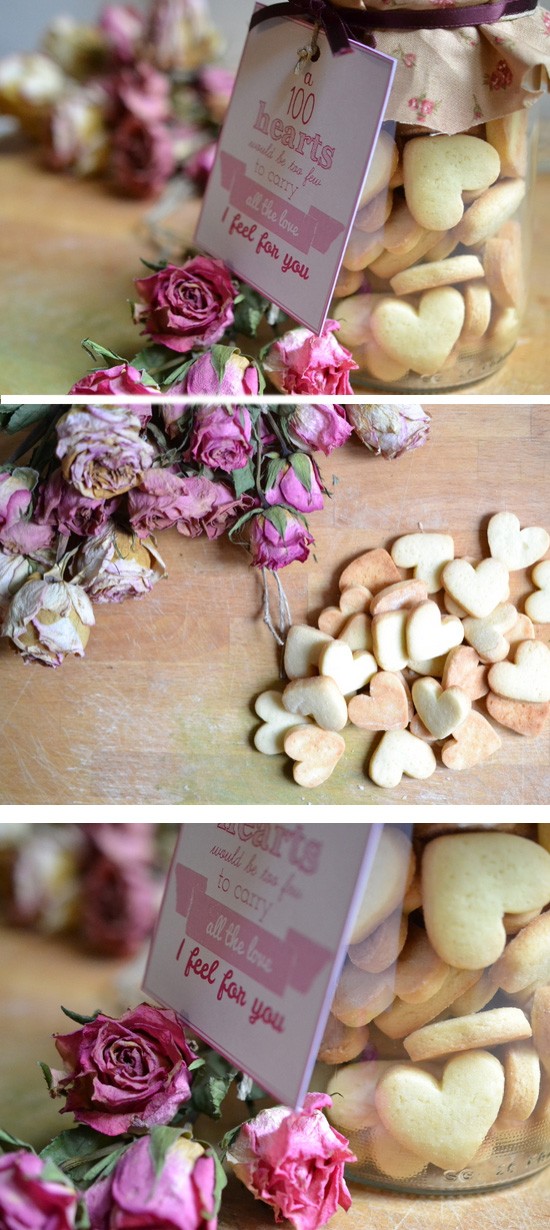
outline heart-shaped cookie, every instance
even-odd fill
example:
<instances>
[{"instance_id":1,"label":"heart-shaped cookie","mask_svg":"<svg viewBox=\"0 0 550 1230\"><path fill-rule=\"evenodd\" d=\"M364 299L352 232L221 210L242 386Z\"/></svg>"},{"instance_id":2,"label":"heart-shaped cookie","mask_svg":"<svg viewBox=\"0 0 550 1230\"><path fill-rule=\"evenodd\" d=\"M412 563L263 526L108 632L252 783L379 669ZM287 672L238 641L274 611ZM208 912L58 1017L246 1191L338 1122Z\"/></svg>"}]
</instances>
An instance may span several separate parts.
<instances>
[{"instance_id":1,"label":"heart-shaped cookie","mask_svg":"<svg viewBox=\"0 0 550 1230\"><path fill-rule=\"evenodd\" d=\"M529 527L521 530L519 518L510 512L502 512L495 515L490 519L487 531L490 552L492 557L501 561L510 572L529 567L546 554L550 545L550 537L543 527Z\"/></svg>"},{"instance_id":2,"label":"heart-shaped cookie","mask_svg":"<svg viewBox=\"0 0 550 1230\"><path fill-rule=\"evenodd\" d=\"M377 663L373 655L367 651L357 650L354 653L344 640L336 640L322 649L319 659L319 669L321 677L333 679L343 696L349 696L364 686L376 673L378 669Z\"/></svg>"},{"instance_id":3,"label":"heart-shaped cookie","mask_svg":"<svg viewBox=\"0 0 550 1230\"><path fill-rule=\"evenodd\" d=\"M497 1117L504 1093L504 1072L498 1059L488 1051L476 1050L455 1055L446 1064L441 1081L416 1066L398 1063L382 1075L376 1087L375 1104L383 1124L404 1147L445 1170L459 1170L471 1161Z\"/></svg>"},{"instance_id":4,"label":"heart-shaped cookie","mask_svg":"<svg viewBox=\"0 0 550 1230\"><path fill-rule=\"evenodd\" d=\"M420 662L431 657L438 657L462 642L464 638L464 630L460 619L453 616L443 616L435 602L428 601L421 604L408 613L406 628L406 636L409 658Z\"/></svg>"},{"instance_id":5,"label":"heart-shaped cookie","mask_svg":"<svg viewBox=\"0 0 550 1230\"><path fill-rule=\"evenodd\" d=\"M363 729L374 731L382 731L403 729L407 726L409 709L406 690L400 677L395 673L380 671L371 678L370 685L370 695L361 694L353 697L348 704L348 715L351 723Z\"/></svg>"},{"instance_id":6,"label":"heart-shaped cookie","mask_svg":"<svg viewBox=\"0 0 550 1230\"><path fill-rule=\"evenodd\" d=\"M317 676L308 678L292 680L285 688L283 694L283 703L288 712L305 717L311 716L323 730L340 731L347 723L347 705L342 693L332 678Z\"/></svg>"},{"instance_id":7,"label":"heart-shaped cookie","mask_svg":"<svg viewBox=\"0 0 550 1230\"><path fill-rule=\"evenodd\" d=\"M383 548L374 548L355 558L343 571L339 580L339 586L341 591L350 587L363 586L367 588L374 594L383 588L402 579L399 571L388 552Z\"/></svg>"},{"instance_id":8,"label":"heart-shaped cookie","mask_svg":"<svg viewBox=\"0 0 550 1230\"><path fill-rule=\"evenodd\" d=\"M512 632L518 620L516 607L509 603L501 603L489 615L482 619L467 615L463 622L465 639L480 658L486 663L492 663L500 661L508 656L510 644L507 634Z\"/></svg>"},{"instance_id":9,"label":"heart-shaped cookie","mask_svg":"<svg viewBox=\"0 0 550 1230\"><path fill-rule=\"evenodd\" d=\"M288 731L292 728L309 722L309 718L297 718L295 714L291 714L283 704L282 693L275 689L264 691L257 699L255 705L255 711L264 723L254 734L254 744L258 751L271 755L284 751L284 739Z\"/></svg>"},{"instance_id":10,"label":"heart-shaped cookie","mask_svg":"<svg viewBox=\"0 0 550 1230\"><path fill-rule=\"evenodd\" d=\"M334 732L311 727L296 727L285 736L284 749L287 755L296 762L293 768L293 776L296 783L307 788L319 786L329 778L345 750L345 742L341 735Z\"/></svg>"},{"instance_id":11,"label":"heart-shaped cookie","mask_svg":"<svg viewBox=\"0 0 550 1230\"><path fill-rule=\"evenodd\" d=\"M293 624L290 628L286 638L284 654L284 668L286 675L289 679L300 679L306 676L315 674L321 648L332 640L332 636L308 625Z\"/></svg>"},{"instance_id":12,"label":"heart-shaped cookie","mask_svg":"<svg viewBox=\"0 0 550 1230\"><path fill-rule=\"evenodd\" d=\"M403 774L416 779L424 780L432 775L436 767L436 758L429 744L416 737L406 730L396 730L384 733L369 763L368 772L371 779L375 784L387 789L396 787L400 782Z\"/></svg>"},{"instance_id":13,"label":"heart-shaped cookie","mask_svg":"<svg viewBox=\"0 0 550 1230\"><path fill-rule=\"evenodd\" d=\"M509 576L507 567L498 559L483 559L476 567L464 559L456 559L445 565L442 575L444 587L454 600L471 615L478 618L484 618L492 613L499 604L505 602L509 596Z\"/></svg>"},{"instance_id":14,"label":"heart-shaped cookie","mask_svg":"<svg viewBox=\"0 0 550 1230\"><path fill-rule=\"evenodd\" d=\"M446 835L435 838L425 847L422 863L423 909L425 926L432 944L443 960L456 969L480 970L494 963L502 955L507 939L502 920L504 914L541 909L550 901L550 854L536 843L515 834L491 831ZM476 902L475 926L472 926L472 904Z\"/></svg>"},{"instance_id":15,"label":"heart-shaped cookie","mask_svg":"<svg viewBox=\"0 0 550 1230\"><path fill-rule=\"evenodd\" d=\"M489 715L500 724L524 736L536 736L542 733L550 724L550 703L536 703L524 702L499 696L490 692L487 697L486 704Z\"/></svg>"},{"instance_id":16,"label":"heart-shaped cookie","mask_svg":"<svg viewBox=\"0 0 550 1230\"><path fill-rule=\"evenodd\" d=\"M536 623L550 623L550 560L544 560L535 567L532 572L532 580L538 591L529 595L525 602L525 610L528 616Z\"/></svg>"},{"instance_id":17,"label":"heart-shaped cookie","mask_svg":"<svg viewBox=\"0 0 550 1230\"><path fill-rule=\"evenodd\" d=\"M416 680L412 687L412 696L418 715L425 726L436 739L443 739L455 731L468 716L471 709L471 701L468 695L457 687L451 687L446 690L433 678L426 677Z\"/></svg>"},{"instance_id":18,"label":"heart-shaped cookie","mask_svg":"<svg viewBox=\"0 0 550 1230\"><path fill-rule=\"evenodd\" d=\"M352 615L363 612L368 613L372 594L365 586L351 586L342 591L338 606L325 608L321 613L318 620L318 628L324 633L332 637L337 637L339 633Z\"/></svg>"},{"instance_id":19,"label":"heart-shaped cookie","mask_svg":"<svg viewBox=\"0 0 550 1230\"><path fill-rule=\"evenodd\" d=\"M398 671L408 665L408 654L406 642L406 629L408 613L406 609L384 612L374 617L372 623L373 652L377 662L382 670L392 672Z\"/></svg>"},{"instance_id":20,"label":"heart-shaped cookie","mask_svg":"<svg viewBox=\"0 0 550 1230\"><path fill-rule=\"evenodd\" d=\"M443 745L441 752L442 762L449 768L456 770L462 770L473 766L487 759L497 751L501 745L501 739L488 721L478 711L471 711L462 725L455 729L452 739Z\"/></svg>"},{"instance_id":21,"label":"heart-shaped cookie","mask_svg":"<svg viewBox=\"0 0 550 1230\"><path fill-rule=\"evenodd\" d=\"M459 337L463 326L465 310L464 300L460 292L453 287L445 286L423 292L417 311L408 301L392 298L383 298L374 311L371 318L371 330L376 341L393 360L399 362L421 375L433 375L441 369Z\"/></svg>"},{"instance_id":22,"label":"heart-shaped cookie","mask_svg":"<svg viewBox=\"0 0 550 1230\"><path fill-rule=\"evenodd\" d=\"M371 617L365 612L357 612L349 617L339 633L337 639L347 645L352 652L361 651L372 651Z\"/></svg>"},{"instance_id":23,"label":"heart-shaped cookie","mask_svg":"<svg viewBox=\"0 0 550 1230\"><path fill-rule=\"evenodd\" d=\"M501 696L517 700L544 703L550 701L550 650L542 641L529 640L520 643L517 648L514 662L499 662L492 666L489 672L488 679L491 690Z\"/></svg>"},{"instance_id":24,"label":"heart-shaped cookie","mask_svg":"<svg viewBox=\"0 0 550 1230\"><path fill-rule=\"evenodd\" d=\"M454 542L451 536L446 534L428 532L408 534L397 539L392 548L392 558L399 567L414 569L414 578L425 582L429 593L435 593L442 588L441 572L445 564L454 558Z\"/></svg>"},{"instance_id":25,"label":"heart-shaped cookie","mask_svg":"<svg viewBox=\"0 0 550 1230\"><path fill-rule=\"evenodd\" d=\"M488 691L487 673L485 665L481 664L475 649L467 646L461 645L450 651L447 657L442 678L442 687L446 689L453 687L458 687L469 696L472 702L486 695Z\"/></svg>"},{"instance_id":26,"label":"heart-shaped cookie","mask_svg":"<svg viewBox=\"0 0 550 1230\"><path fill-rule=\"evenodd\" d=\"M391 585L380 591L371 599L370 610L372 615L380 614L386 611L412 607L428 599L428 588L425 582L414 577Z\"/></svg>"},{"instance_id":27,"label":"heart-shaped cookie","mask_svg":"<svg viewBox=\"0 0 550 1230\"><path fill-rule=\"evenodd\" d=\"M500 159L495 149L483 140L467 135L457 134L415 138L406 143L403 153L404 187L407 204L413 216L420 225L430 230L449 230L460 221L464 212L463 192L488 188L499 177Z\"/></svg>"}]
</instances>

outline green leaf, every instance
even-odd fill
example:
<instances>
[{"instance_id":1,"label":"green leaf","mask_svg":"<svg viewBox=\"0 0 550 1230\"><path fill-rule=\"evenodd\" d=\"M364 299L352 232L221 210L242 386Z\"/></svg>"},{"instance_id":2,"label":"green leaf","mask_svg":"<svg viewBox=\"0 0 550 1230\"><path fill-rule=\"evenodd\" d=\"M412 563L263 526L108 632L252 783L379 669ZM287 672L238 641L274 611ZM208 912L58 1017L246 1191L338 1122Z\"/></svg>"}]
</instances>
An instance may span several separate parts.
<instances>
[{"instance_id":1,"label":"green leaf","mask_svg":"<svg viewBox=\"0 0 550 1230\"><path fill-rule=\"evenodd\" d=\"M247 491L255 487L255 481L254 470L250 460L245 466L238 470L232 471L232 478L237 498Z\"/></svg>"},{"instance_id":2,"label":"green leaf","mask_svg":"<svg viewBox=\"0 0 550 1230\"><path fill-rule=\"evenodd\" d=\"M164 1126L158 1126L151 1129L149 1149L157 1177L162 1171L167 1153L169 1149L182 1135L181 1129Z\"/></svg>"},{"instance_id":3,"label":"green leaf","mask_svg":"<svg viewBox=\"0 0 550 1230\"><path fill-rule=\"evenodd\" d=\"M210 351L210 356L215 373L220 383L223 379L227 365L234 354L240 355L241 352L233 346L227 345L215 344Z\"/></svg>"},{"instance_id":4,"label":"green leaf","mask_svg":"<svg viewBox=\"0 0 550 1230\"><path fill-rule=\"evenodd\" d=\"M275 505L264 511L265 519L273 525L281 537L284 538L285 532L287 525L287 520L286 511L284 507L280 505Z\"/></svg>"},{"instance_id":5,"label":"green leaf","mask_svg":"<svg viewBox=\"0 0 550 1230\"><path fill-rule=\"evenodd\" d=\"M75 1220L75 1230L90 1230L91 1225L87 1207L84 1201L82 1200L78 1203Z\"/></svg>"},{"instance_id":6,"label":"green leaf","mask_svg":"<svg viewBox=\"0 0 550 1230\"><path fill-rule=\"evenodd\" d=\"M237 333L245 334L247 336L255 337L262 318L270 306L270 302L250 287L243 283L241 287L241 292L234 306L234 323L233 327Z\"/></svg>"},{"instance_id":7,"label":"green leaf","mask_svg":"<svg viewBox=\"0 0 550 1230\"><path fill-rule=\"evenodd\" d=\"M157 262L153 262L149 261L144 258L140 258L142 264L147 268L154 272L158 272L166 268L169 262L165 260L161 260Z\"/></svg>"},{"instance_id":8,"label":"green leaf","mask_svg":"<svg viewBox=\"0 0 550 1230\"><path fill-rule=\"evenodd\" d=\"M205 1062L204 1059L198 1057L188 1065L188 1071L193 1071L203 1067Z\"/></svg>"},{"instance_id":9,"label":"green leaf","mask_svg":"<svg viewBox=\"0 0 550 1230\"><path fill-rule=\"evenodd\" d=\"M53 1078L51 1069L47 1063L38 1060L38 1065L41 1069L49 1091L51 1091L53 1087Z\"/></svg>"},{"instance_id":10,"label":"green leaf","mask_svg":"<svg viewBox=\"0 0 550 1230\"><path fill-rule=\"evenodd\" d=\"M106 360L109 365L113 365L126 364L127 361L123 357L88 338L84 338L81 343L82 346L92 358L96 362L102 366Z\"/></svg>"},{"instance_id":11,"label":"green leaf","mask_svg":"<svg viewBox=\"0 0 550 1230\"><path fill-rule=\"evenodd\" d=\"M84 1025L93 1021L101 1014L101 1009L94 1010L94 1014L85 1016L77 1013L61 1005L60 1006L62 1012L69 1018L77 1023Z\"/></svg>"},{"instance_id":12,"label":"green leaf","mask_svg":"<svg viewBox=\"0 0 550 1230\"><path fill-rule=\"evenodd\" d=\"M40 1157L49 1159L63 1171L72 1172L87 1164L86 1159L95 1161L98 1150L111 1152L112 1147L116 1147L116 1138L110 1141L104 1135L85 1125L80 1125L75 1128L66 1130L57 1135L40 1153Z\"/></svg>"},{"instance_id":13,"label":"green leaf","mask_svg":"<svg viewBox=\"0 0 550 1230\"><path fill-rule=\"evenodd\" d=\"M239 1134L242 1126L242 1124L238 1124L226 1132L220 1142L220 1148L224 1157L229 1150L233 1142Z\"/></svg>"},{"instance_id":14,"label":"green leaf","mask_svg":"<svg viewBox=\"0 0 550 1230\"><path fill-rule=\"evenodd\" d=\"M143 348L128 362L142 372L142 369L153 376L162 369L170 367L180 363L181 356L168 348L161 345L154 344Z\"/></svg>"},{"instance_id":15,"label":"green leaf","mask_svg":"<svg viewBox=\"0 0 550 1230\"><path fill-rule=\"evenodd\" d=\"M290 464L299 481L309 494L312 488L312 464L309 458L301 452L293 453L289 458Z\"/></svg>"},{"instance_id":16,"label":"green leaf","mask_svg":"<svg viewBox=\"0 0 550 1230\"><path fill-rule=\"evenodd\" d=\"M183 379L186 374L196 361L196 357L193 356L175 368L170 374L162 383L163 389L167 389L175 382Z\"/></svg>"},{"instance_id":17,"label":"green leaf","mask_svg":"<svg viewBox=\"0 0 550 1230\"><path fill-rule=\"evenodd\" d=\"M285 467L286 463L285 459L277 455L270 460L267 467L265 481L265 490L268 491L276 484L280 471Z\"/></svg>"},{"instance_id":18,"label":"green leaf","mask_svg":"<svg viewBox=\"0 0 550 1230\"><path fill-rule=\"evenodd\" d=\"M231 541L233 541L236 534L250 519L258 515L261 510L257 509L254 509L249 511L237 520L228 532L228 536Z\"/></svg>"},{"instance_id":19,"label":"green leaf","mask_svg":"<svg viewBox=\"0 0 550 1230\"><path fill-rule=\"evenodd\" d=\"M21 405L13 408L5 413L9 414L9 418L2 420L1 426L10 434L14 434L54 415L59 410L59 406L48 404L42 404L38 405Z\"/></svg>"},{"instance_id":20,"label":"green leaf","mask_svg":"<svg viewBox=\"0 0 550 1230\"><path fill-rule=\"evenodd\" d=\"M114 1169L119 1159L129 1146L128 1144L124 1144L115 1149L104 1158L99 1160L86 1171L84 1180L80 1180L88 1185L100 1178L106 1178Z\"/></svg>"},{"instance_id":21,"label":"green leaf","mask_svg":"<svg viewBox=\"0 0 550 1230\"><path fill-rule=\"evenodd\" d=\"M237 1073L237 1069L228 1064L226 1060L215 1052L211 1051L207 1056L204 1067L198 1078L194 1080L192 1088L191 1102L194 1109L200 1113L204 1113L213 1118L220 1118L222 1104L229 1089Z\"/></svg>"},{"instance_id":22,"label":"green leaf","mask_svg":"<svg viewBox=\"0 0 550 1230\"><path fill-rule=\"evenodd\" d=\"M0 1128L0 1149L4 1152L9 1152L21 1149L34 1153L35 1151L31 1145L25 1142L5 1131Z\"/></svg>"},{"instance_id":23,"label":"green leaf","mask_svg":"<svg viewBox=\"0 0 550 1230\"><path fill-rule=\"evenodd\" d=\"M213 1195L214 1199L214 1209L212 1212L202 1208L202 1215L205 1220L211 1220L216 1217L220 1209L222 1193L227 1184L228 1179L220 1159L217 1153L213 1148L206 1149L206 1154L214 1159L215 1173L215 1182Z\"/></svg>"}]
</instances>

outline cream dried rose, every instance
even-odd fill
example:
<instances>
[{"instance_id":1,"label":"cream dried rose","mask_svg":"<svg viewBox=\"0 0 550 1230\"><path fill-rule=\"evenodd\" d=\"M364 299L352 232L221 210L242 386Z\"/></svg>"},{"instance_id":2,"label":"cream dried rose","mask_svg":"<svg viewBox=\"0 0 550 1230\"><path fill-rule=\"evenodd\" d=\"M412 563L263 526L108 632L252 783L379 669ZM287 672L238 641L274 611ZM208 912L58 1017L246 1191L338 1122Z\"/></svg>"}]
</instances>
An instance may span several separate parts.
<instances>
[{"instance_id":1,"label":"cream dried rose","mask_svg":"<svg viewBox=\"0 0 550 1230\"><path fill-rule=\"evenodd\" d=\"M79 581L92 601L97 603L120 602L130 597L141 597L150 591L155 583L167 575L165 565L151 536L141 539L135 534L127 533L111 522L104 533L85 542L76 559Z\"/></svg>"},{"instance_id":2,"label":"cream dried rose","mask_svg":"<svg viewBox=\"0 0 550 1230\"><path fill-rule=\"evenodd\" d=\"M89 637L90 628L95 622L92 606L87 595L79 585L54 579L33 577L23 584L13 598L3 625L1 634L10 638L23 655L25 661L38 661L53 667L60 666L67 655L83 656Z\"/></svg>"},{"instance_id":3,"label":"cream dried rose","mask_svg":"<svg viewBox=\"0 0 550 1230\"><path fill-rule=\"evenodd\" d=\"M155 456L154 449L141 433L142 424L139 415L129 406L92 406L84 408L71 408L57 423L58 442L56 452L61 461L63 477L87 498L106 499L122 494L140 484L144 471L151 466Z\"/></svg>"}]
</instances>

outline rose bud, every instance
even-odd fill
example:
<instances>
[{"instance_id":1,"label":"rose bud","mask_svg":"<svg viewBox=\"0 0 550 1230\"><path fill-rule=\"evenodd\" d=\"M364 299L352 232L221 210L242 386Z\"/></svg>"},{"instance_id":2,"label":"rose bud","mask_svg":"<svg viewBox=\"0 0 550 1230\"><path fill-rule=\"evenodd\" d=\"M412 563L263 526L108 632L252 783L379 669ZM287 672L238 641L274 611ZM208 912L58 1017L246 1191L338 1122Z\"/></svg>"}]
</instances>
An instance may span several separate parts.
<instances>
[{"instance_id":1,"label":"rose bud","mask_svg":"<svg viewBox=\"0 0 550 1230\"><path fill-rule=\"evenodd\" d=\"M235 349L224 365L223 376L219 376L210 353L203 354L189 367L182 380L170 386L170 394L184 394L200 396L209 395L225 395L229 397L254 396L259 392L258 370L255 364Z\"/></svg>"},{"instance_id":2,"label":"rose bud","mask_svg":"<svg viewBox=\"0 0 550 1230\"><path fill-rule=\"evenodd\" d=\"M113 523L109 523L101 535L86 540L76 557L75 566L79 582L93 603L122 602L128 598L138 598L148 593L158 581L167 575L165 566L153 540L149 538L140 539L135 535L127 533Z\"/></svg>"},{"instance_id":3,"label":"rose bud","mask_svg":"<svg viewBox=\"0 0 550 1230\"><path fill-rule=\"evenodd\" d=\"M243 468L253 455L254 451L251 441L252 425L248 409L243 406L225 407L200 407L194 412L193 426L189 448L189 455L195 462L213 469L220 469L228 473Z\"/></svg>"},{"instance_id":4,"label":"rose bud","mask_svg":"<svg viewBox=\"0 0 550 1230\"><path fill-rule=\"evenodd\" d=\"M85 408L71 408L57 423L58 442L56 452L62 463L61 467L64 478L86 497L93 499L108 499L124 493L140 483L143 473L154 461L155 450L141 434L141 420L132 407L89 406Z\"/></svg>"},{"instance_id":5,"label":"rose bud","mask_svg":"<svg viewBox=\"0 0 550 1230\"><path fill-rule=\"evenodd\" d=\"M204 346L213 344L221 338L234 319L233 305L239 290L226 266L219 260L199 255L190 259L181 267L170 265L145 278L136 279L135 284L144 302L134 304L133 313L134 323L143 325L143 331L154 341L178 352L185 353L197 345Z\"/></svg>"},{"instance_id":6,"label":"rose bud","mask_svg":"<svg viewBox=\"0 0 550 1230\"><path fill-rule=\"evenodd\" d=\"M314 541L302 521L282 508L278 508L271 513L255 515L249 523L249 546L252 556L252 565L275 571L286 566L295 560L303 562L308 558L310 547Z\"/></svg>"},{"instance_id":7,"label":"rose bud","mask_svg":"<svg viewBox=\"0 0 550 1230\"><path fill-rule=\"evenodd\" d=\"M406 452L422 446L428 439L431 421L430 417L419 403L400 403L402 404L352 405L347 406L347 413L357 435L370 451L393 460Z\"/></svg>"},{"instance_id":8,"label":"rose bud","mask_svg":"<svg viewBox=\"0 0 550 1230\"><path fill-rule=\"evenodd\" d=\"M48 57L39 53L13 54L0 60L0 114L14 115L26 134L40 140L48 135L52 107L63 95L67 82L64 74L58 66Z\"/></svg>"},{"instance_id":9,"label":"rose bud","mask_svg":"<svg viewBox=\"0 0 550 1230\"><path fill-rule=\"evenodd\" d=\"M63 1230L75 1230L79 1209L79 1195L70 1182L50 1160L43 1159L32 1152L24 1150L14 1150L0 1156L0 1224L3 1230Z\"/></svg>"},{"instance_id":10,"label":"rose bud","mask_svg":"<svg viewBox=\"0 0 550 1230\"><path fill-rule=\"evenodd\" d=\"M359 368L350 352L337 341L332 333L340 327L336 320L326 320L322 333L318 336L303 326L289 331L271 345L264 361L264 371L276 388L285 393L300 395L339 396L353 394L349 379L349 371Z\"/></svg>"},{"instance_id":11,"label":"rose bud","mask_svg":"<svg viewBox=\"0 0 550 1230\"><path fill-rule=\"evenodd\" d=\"M62 1113L72 1113L77 1122L86 1124L107 1136L116 1136L126 1132L170 1123L177 1111L191 1097L189 1065L195 1057L188 1045L183 1027L174 1012L143 1003L115 1019L101 1013L81 1028L67 1035L54 1034L56 1048L64 1063L67 1074L52 1072L54 1094L67 1097Z\"/></svg>"},{"instance_id":12,"label":"rose bud","mask_svg":"<svg viewBox=\"0 0 550 1230\"><path fill-rule=\"evenodd\" d=\"M0 472L0 539L3 532L11 529L14 524L24 517L30 510L32 506L32 492L36 485L39 477L38 472L28 467L17 467L10 471Z\"/></svg>"},{"instance_id":13,"label":"rose bud","mask_svg":"<svg viewBox=\"0 0 550 1230\"><path fill-rule=\"evenodd\" d=\"M307 1093L302 1110L294 1111L282 1105L261 1111L254 1119L245 1123L229 1148L226 1159L233 1167L237 1176L253 1194L274 1209L276 1223L288 1220L299 1230L315 1230L326 1223L340 1207L347 1211L352 1202L344 1177L344 1165L356 1160L344 1136L331 1127L322 1111L323 1107L332 1105L332 1100L327 1094Z\"/></svg>"},{"instance_id":14,"label":"rose bud","mask_svg":"<svg viewBox=\"0 0 550 1230\"><path fill-rule=\"evenodd\" d=\"M320 403L313 405L298 405L286 421L287 434L291 441L303 451L320 451L327 455L345 443L352 433L352 428L346 419L346 410L342 407Z\"/></svg>"},{"instance_id":15,"label":"rose bud","mask_svg":"<svg viewBox=\"0 0 550 1230\"><path fill-rule=\"evenodd\" d=\"M157 1226L163 1230L216 1230L219 1199L216 1194L216 1176L214 1158L196 1141L181 1136L168 1145L163 1157L153 1156L153 1141L147 1137L137 1141L124 1152L111 1176L92 1185L85 1195L92 1230L144 1230Z\"/></svg>"},{"instance_id":16,"label":"rose bud","mask_svg":"<svg viewBox=\"0 0 550 1230\"><path fill-rule=\"evenodd\" d=\"M319 481L319 473L315 464L309 457L299 453L294 456L295 466L291 461L285 462L280 466L277 476L272 486L265 490L265 499L269 505L283 504L304 513L322 509L324 504L322 491Z\"/></svg>"},{"instance_id":17,"label":"rose bud","mask_svg":"<svg viewBox=\"0 0 550 1230\"><path fill-rule=\"evenodd\" d=\"M88 641L90 628L96 622L88 596L78 584L44 578L40 579L29 579L17 592L13 598L3 625L1 635L8 636L22 652L25 662L38 661L53 667L61 665L67 655L83 656Z\"/></svg>"},{"instance_id":18,"label":"rose bud","mask_svg":"<svg viewBox=\"0 0 550 1230\"><path fill-rule=\"evenodd\" d=\"M88 393L98 396L112 396L119 395L137 396L148 395L159 392L159 388L153 377L146 373L142 375L147 377L148 384L144 383L140 372L130 364L122 363L106 369L96 369L78 380L69 391L69 394L83 395ZM150 406L133 405L132 410L140 419L142 427L146 425L151 417L152 411Z\"/></svg>"}]
</instances>

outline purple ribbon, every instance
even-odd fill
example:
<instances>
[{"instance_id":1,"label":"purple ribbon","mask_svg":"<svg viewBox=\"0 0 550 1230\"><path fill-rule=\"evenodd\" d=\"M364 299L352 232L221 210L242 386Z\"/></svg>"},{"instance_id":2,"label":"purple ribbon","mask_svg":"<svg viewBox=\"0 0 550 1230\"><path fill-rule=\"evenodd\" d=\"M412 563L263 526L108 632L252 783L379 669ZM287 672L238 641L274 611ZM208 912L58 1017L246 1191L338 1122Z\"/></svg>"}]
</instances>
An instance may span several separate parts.
<instances>
[{"instance_id":1,"label":"purple ribbon","mask_svg":"<svg viewBox=\"0 0 550 1230\"><path fill-rule=\"evenodd\" d=\"M254 13L250 23L250 28L272 18L303 18L322 27L326 35L332 54L337 55L352 52L351 40L364 42L367 34L372 40L372 32L376 30L399 30L448 29L493 24L505 18L534 11L538 5L538 0L500 0L496 3L481 4L458 8L446 8L414 10L335 9L327 0L279 0L274 4L265 6Z\"/></svg>"}]
</instances>

